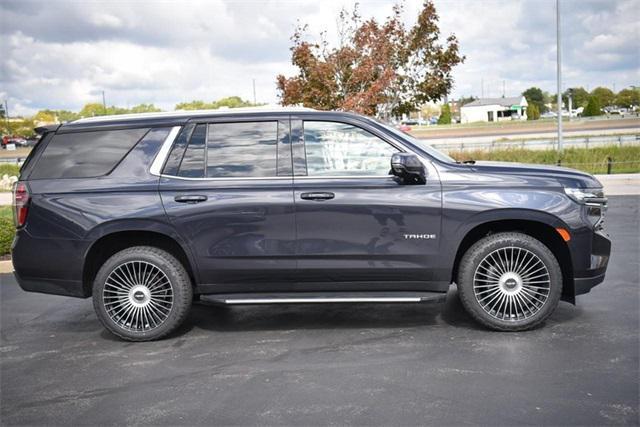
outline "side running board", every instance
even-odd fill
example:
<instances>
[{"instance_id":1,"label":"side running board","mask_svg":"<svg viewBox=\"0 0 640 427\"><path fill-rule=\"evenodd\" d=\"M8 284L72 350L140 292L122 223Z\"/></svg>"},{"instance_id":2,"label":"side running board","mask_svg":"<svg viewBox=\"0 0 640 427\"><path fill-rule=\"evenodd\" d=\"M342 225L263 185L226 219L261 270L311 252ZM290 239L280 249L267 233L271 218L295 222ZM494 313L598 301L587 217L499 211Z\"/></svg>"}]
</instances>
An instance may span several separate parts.
<instances>
[{"instance_id":1,"label":"side running board","mask_svg":"<svg viewBox=\"0 0 640 427\"><path fill-rule=\"evenodd\" d=\"M446 301L446 293L434 292L293 292L291 293L247 293L225 294L210 294L201 296L202 300L218 304L233 305L256 304L295 304L318 303L437 303Z\"/></svg>"}]
</instances>

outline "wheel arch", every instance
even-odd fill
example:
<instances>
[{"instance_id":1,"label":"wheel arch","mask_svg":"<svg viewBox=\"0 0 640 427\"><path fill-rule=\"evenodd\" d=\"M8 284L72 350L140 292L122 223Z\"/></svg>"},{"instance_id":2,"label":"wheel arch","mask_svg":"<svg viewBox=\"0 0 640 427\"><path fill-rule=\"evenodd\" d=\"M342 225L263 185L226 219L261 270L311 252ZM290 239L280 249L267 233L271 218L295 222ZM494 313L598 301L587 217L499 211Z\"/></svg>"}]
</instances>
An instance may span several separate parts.
<instances>
[{"instance_id":1,"label":"wheel arch","mask_svg":"<svg viewBox=\"0 0 640 427\"><path fill-rule=\"evenodd\" d=\"M152 246L166 251L171 254L183 264L194 286L197 281L197 269L190 256L190 252L180 241L176 234L162 230L157 227L133 228L110 227L108 230L104 230L87 250L84 259L82 278L84 295L91 296L93 281L99 269L107 259L116 253L129 247L138 246Z\"/></svg>"},{"instance_id":2,"label":"wheel arch","mask_svg":"<svg viewBox=\"0 0 640 427\"><path fill-rule=\"evenodd\" d=\"M570 249L567 244L556 230L554 226L545 221L519 218L501 219L483 222L476 225L465 233L459 244L455 255L451 278L451 282L456 282L461 258L474 243L486 236L500 232L520 232L537 239L551 250L561 267L563 280L562 300L575 304L575 291Z\"/></svg>"}]
</instances>

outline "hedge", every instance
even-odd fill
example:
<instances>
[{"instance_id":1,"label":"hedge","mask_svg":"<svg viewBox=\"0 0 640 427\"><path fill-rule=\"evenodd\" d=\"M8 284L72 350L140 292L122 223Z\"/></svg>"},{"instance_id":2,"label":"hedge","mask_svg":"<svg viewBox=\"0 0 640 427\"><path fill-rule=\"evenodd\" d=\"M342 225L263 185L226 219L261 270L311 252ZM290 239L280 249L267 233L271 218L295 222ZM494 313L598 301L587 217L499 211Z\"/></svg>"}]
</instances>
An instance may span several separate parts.
<instances>
[{"instance_id":1,"label":"hedge","mask_svg":"<svg viewBox=\"0 0 640 427\"><path fill-rule=\"evenodd\" d=\"M15 234L15 227L12 219L4 217L0 217L0 256L2 256L10 253L11 249L12 242Z\"/></svg>"},{"instance_id":2,"label":"hedge","mask_svg":"<svg viewBox=\"0 0 640 427\"><path fill-rule=\"evenodd\" d=\"M0 164L0 178L4 175L15 176L19 176L19 172L20 168L18 165L5 163L6 164Z\"/></svg>"}]
</instances>

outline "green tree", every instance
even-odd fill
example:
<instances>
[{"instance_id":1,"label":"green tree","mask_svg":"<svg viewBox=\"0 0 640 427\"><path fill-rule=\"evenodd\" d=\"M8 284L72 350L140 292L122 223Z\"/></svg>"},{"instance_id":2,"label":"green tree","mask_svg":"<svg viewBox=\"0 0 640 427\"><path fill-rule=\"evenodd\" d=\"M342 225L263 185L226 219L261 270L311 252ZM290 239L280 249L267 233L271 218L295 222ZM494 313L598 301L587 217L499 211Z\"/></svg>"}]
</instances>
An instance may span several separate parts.
<instances>
[{"instance_id":1,"label":"green tree","mask_svg":"<svg viewBox=\"0 0 640 427\"><path fill-rule=\"evenodd\" d=\"M536 104L530 103L527 107L527 120L538 120L540 117L540 112Z\"/></svg>"},{"instance_id":2,"label":"green tree","mask_svg":"<svg viewBox=\"0 0 640 427\"><path fill-rule=\"evenodd\" d=\"M87 103L83 107L78 114L82 117L89 117L106 115L107 111L102 104L98 103Z\"/></svg>"},{"instance_id":3,"label":"green tree","mask_svg":"<svg viewBox=\"0 0 640 427\"><path fill-rule=\"evenodd\" d=\"M547 111L546 103L548 98L543 91L539 88L535 87L531 87L523 92L522 94L527 101L529 105L533 104L537 107L539 112L543 113Z\"/></svg>"},{"instance_id":4,"label":"green tree","mask_svg":"<svg viewBox=\"0 0 640 427\"><path fill-rule=\"evenodd\" d=\"M201 100L194 100L192 101L179 103L175 105L175 110L197 110L214 109L213 103L207 103Z\"/></svg>"},{"instance_id":5,"label":"green tree","mask_svg":"<svg viewBox=\"0 0 640 427\"><path fill-rule=\"evenodd\" d=\"M588 103L590 95L588 91L587 91L582 87L571 88L566 90L563 94L563 102L568 109L568 104L569 92L571 91L572 104L572 108L585 107Z\"/></svg>"},{"instance_id":6,"label":"green tree","mask_svg":"<svg viewBox=\"0 0 640 427\"><path fill-rule=\"evenodd\" d=\"M588 103L583 112L582 115L586 117L597 116L601 115L602 114L600 105L597 97L596 97L592 95L589 99Z\"/></svg>"},{"instance_id":7,"label":"green tree","mask_svg":"<svg viewBox=\"0 0 640 427\"><path fill-rule=\"evenodd\" d=\"M195 100L193 101L180 103L175 106L175 110L198 110L217 109L222 107L233 108L257 106L262 104L254 104L237 96L232 96L230 97L222 98L219 100L211 102L207 102L200 100Z\"/></svg>"},{"instance_id":8,"label":"green tree","mask_svg":"<svg viewBox=\"0 0 640 427\"><path fill-rule=\"evenodd\" d=\"M80 118L80 114L66 110L59 110L57 111L56 111L58 119L59 122L64 123L79 119Z\"/></svg>"},{"instance_id":9,"label":"green tree","mask_svg":"<svg viewBox=\"0 0 640 427\"><path fill-rule=\"evenodd\" d=\"M19 136L27 138L34 135L34 130L35 124L33 118L25 118L20 120L12 120L10 123L4 120L0 121L0 133L5 134Z\"/></svg>"},{"instance_id":10,"label":"green tree","mask_svg":"<svg viewBox=\"0 0 640 427\"><path fill-rule=\"evenodd\" d=\"M242 100L239 96L233 96L227 97L213 102L216 108L224 107L231 108L251 107L255 105L251 102Z\"/></svg>"},{"instance_id":11,"label":"green tree","mask_svg":"<svg viewBox=\"0 0 640 427\"><path fill-rule=\"evenodd\" d=\"M616 96L615 102L618 106L623 107L629 108L633 106L640 106L640 88L636 88L634 89L624 89L619 92Z\"/></svg>"},{"instance_id":12,"label":"green tree","mask_svg":"<svg viewBox=\"0 0 640 427\"><path fill-rule=\"evenodd\" d=\"M158 112L162 111L161 109L157 107L153 104L140 104L133 107L128 111L131 113L141 113L154 112Z\"/></svg>"},{"instance_id":13,"label":"green tree","mask_svg":"<svg viewBox=\"0 0 640 427\"><path fill-rule=\"evenodd\" d=\"M451 124L451 110L449 104L446 104L442 106L440 116L438 120L438 125L445 124Z\"/></svg>"},{"instance_id":14,"label":"green tree","mask_svg":"<svg viewBox=\"0 0 640 427\"><path fill-rule=\"evenodd\" d=\"M33 120L36 122L53 123L57 122L57 116L54 111L47 110L44 110L40 111L34 115Z\"/></svg>"},{"instance_id":15,"label":"green tree","mask_svg":"<svg viewBox=\"0 0 640 427\"><path fill-rule=\"evenodd\" d=\"M615 104L615 95L610 89L603 87L596 87L590 94L597 99L599 108L610 106Z\"/></svg>"}]
</instances>

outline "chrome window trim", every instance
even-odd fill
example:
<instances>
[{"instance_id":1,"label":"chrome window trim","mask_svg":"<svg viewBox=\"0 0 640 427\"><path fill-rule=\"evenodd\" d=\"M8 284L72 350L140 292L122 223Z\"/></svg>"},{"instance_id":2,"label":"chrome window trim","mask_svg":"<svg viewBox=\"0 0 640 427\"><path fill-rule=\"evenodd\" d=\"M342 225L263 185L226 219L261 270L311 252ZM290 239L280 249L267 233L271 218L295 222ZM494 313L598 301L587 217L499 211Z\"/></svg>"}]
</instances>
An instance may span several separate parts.
<instances>
[{"instance_id":1,"label":"chrome window trim","mask_svg":"<svg viewBox=\"0 0 640 427\"><path fill-rule=\"evenodd\" d=\"M381 176L370 175L366 176L326 176L322 177L314 176L284 176L262 177L220 177L200 178L186 177L164 174L160 174L159 177L166 178L183 180L194 181L235 181L258 180L296 180L300 179L307 180L338 179L371 179L392 178L395 176L390 174Z\"/></svg>"},{"instance_id":2,"label":"chrome window trim","mask_svg":"<svg viewBox=\"0 0 640 427\"><path fill-rule=\"evenodd\" d=\"M352 180L369 179L394 178L393 174L385 175L361 175L319 176L297 175L284 176L262 177L205 177L199 178L183 177L161 173L163 167L182 126L174 126L163 143L150 168L150 174L163 178L175 179L189 181L234 181L285 180L341 180L348 179ZM364 130L377 137L384 142L401 151L410 153L416 155L427 168L429 160L414 152L399 141L393 140L391 141L367 129L347 121L333 120L315 120L311 119L307 121L327 121L351 125Z\"/></svg>"},{"instance_id":3,"label":"chrome window trim","mask_svg":"<svg viewBox=\"0 0 640 427\"><path fill-rule=\"evenodd\" d=\"M173 144L182 126L174 126L169 133L163 143L151 166L149 171L151 175L157 176L161 176L161 172Z\"/></svg>"},{"instance_id":4,"label":"chrome window trim","mask_svg":"<svg viewBox=\"0 0 640 427\"><path fill-rule=\"evenodd\" d=\"M159 177L166 178L193 181L234 181L257 180L291 180L293 176L260 177L218 177L202 178L184 177L172 175L162 174Z\"/></svg>"},{"instance_id":5,"label":"chrome window trim","mask_svg":"<svg viewBox=\"0 0 640 427\"><path fill-rule=\"evenodd\" d=\"M312 180L317 179L370 179L389 178L393 178L395 175L389 174L387 175L347 175L325 176L315 176L303 175L305 176L300 175L293 177L296 179Z\"/></svg>"}]
</instances>

